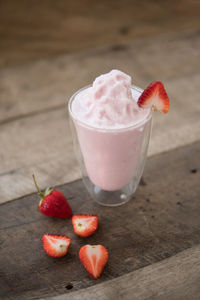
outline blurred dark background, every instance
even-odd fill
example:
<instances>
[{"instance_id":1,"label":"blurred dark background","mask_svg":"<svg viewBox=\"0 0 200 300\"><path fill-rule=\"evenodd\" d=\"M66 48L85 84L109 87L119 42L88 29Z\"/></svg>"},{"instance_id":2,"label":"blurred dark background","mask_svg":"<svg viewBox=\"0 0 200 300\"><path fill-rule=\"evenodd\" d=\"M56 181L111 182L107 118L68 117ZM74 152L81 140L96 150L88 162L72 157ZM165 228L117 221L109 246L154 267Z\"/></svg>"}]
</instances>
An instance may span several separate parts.
<instances>
[{"instance_id":1,"label":"blurred dark background","mask_svg":"<svg viewBox=\"0 0 200 300\"><path fill-rule=\"evenodd\" d=\"M50 57L59 54L76 52L81 50L107 46L115 44L117 45L133 41L135 39L154 36L165 33L186 31L200 28L200 0L143 0L139 1L133 0L103 0L99 1L91 0L56 0L0 0L0 67L15 65L42 58Z\"/></svg>"}]
</instances>

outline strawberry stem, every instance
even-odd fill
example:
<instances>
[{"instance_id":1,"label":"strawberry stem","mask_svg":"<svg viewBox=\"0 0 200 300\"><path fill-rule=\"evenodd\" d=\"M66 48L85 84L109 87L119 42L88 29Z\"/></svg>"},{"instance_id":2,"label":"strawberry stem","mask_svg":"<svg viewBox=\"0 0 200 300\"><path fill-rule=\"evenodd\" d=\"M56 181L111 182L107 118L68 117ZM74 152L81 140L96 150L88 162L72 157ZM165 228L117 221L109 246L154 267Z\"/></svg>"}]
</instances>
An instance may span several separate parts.
<instances>
[{"instance_id":1,"label":"strawberry stem","mask_svg":"<svg viewBox=\"0 0 200 300\"><path fill-rule=\"evenodd\" d=\"M39 195L41 198L44 198L44 195L39 188L39 186L37 184L34 174L31 176L33 177L34 185L35 185Z\"/></svg>"}]
</instances>

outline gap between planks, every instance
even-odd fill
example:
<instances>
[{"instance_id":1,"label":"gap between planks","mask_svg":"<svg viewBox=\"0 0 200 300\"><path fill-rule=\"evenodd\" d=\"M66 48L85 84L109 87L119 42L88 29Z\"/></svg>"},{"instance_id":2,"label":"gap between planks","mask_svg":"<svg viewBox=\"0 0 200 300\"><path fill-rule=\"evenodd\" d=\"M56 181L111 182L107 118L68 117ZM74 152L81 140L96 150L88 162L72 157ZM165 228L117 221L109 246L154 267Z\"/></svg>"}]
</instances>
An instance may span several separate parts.
<instances>
[{"instance_id":1,"label":"gap between planks","mask_svg":"<svg viewBox=\"0 0 200 300\"><path fill-rule=\"evenodd\" d=\"M99 230L91 237L89 242L94 244L103 242L111 254L107 265L99 281L91 281L81 266L78 260L74 259L80 246L80 239L71 234L71 220L57 220L43 216L37 210L38 197L36 193L1 206L1 227L5 229L1 232L2 246L1 250L2 263L2 295L9 295L14 298L26 299L30 297L46 297L50 295L62 294L66 292L65 286L71 281L75 290L79 289L80 293L84 292L83 288L95 284L116 278L162 260L186 249L199 244L199 203L198 199L199 191L199 162L198 158L199 152L199 142L192 145L180 148L170 153L164 153L150 159L146 167L143 185L139 186L133 200L124 205L117 208L108 208L105 212L105 207L99 206L90 198L81 181L63 185L59 188L64 194L73 196L69 201L74 213L81 213L98 214L101 224ZM46 256L42 248L40 237L46 232L52 231L62 234L68 233L72 241L72 246L66 259L55 261ZM184 293L199 288L198 281L189 282L187 277L184 282ZM188 274L186 268L180 272L180 281ZM183 293L183 289L176 286L178 293ZM29 255L30 245L30 239L32 240L31 246L32 256ZM174 270L169 269L169 277L173 275ZM27 276L31 272L32 277ZM14 225L16 230L12 230ZM190 268L195 270L195 266ZM176 267L179 272L179 266ZM150 289L152 285L150 281Z\"/></svg>"},{"instance_id":2,"label":"gap between planks","mask_svg":"<svg viewBox=\"0 0 200 300\"><path fill-rule=\"evenodd\" d=\"M122 47L117 51L114 46L100 49L90 50L79 53L59 56L54 58L41 60L21 66L12 68L7 68L0 70L0 101L1 105L0 120L2 121L12 117L25 115L31 112L45 109L66 103L67 99L79 88L91 83L96 76L109 70L118 67L132 76L134 84L144 87L150 82L157 79L164 81L166 84L179 78L185 78L189 82L194 95L193 84L193 80L189 80L191 75L199 74L200 62L200 54L198 50L200 46L200 38L199 33L196 29L195 31L160 35L155 37L137 40ZM183 86L181 90L176 89L177 95L182 92Z\"/></svg>"},{"instance_id":3,"label":"gap between planks","mask_svg":"<svg viewBox=\"0 0 200 300\"><path fill-rule=\"evenodd\" d=\"M75 90L90 82L96 75L114 67L118 67L130 74L136 74L132 78L137 78L137 82L144 86L155 78L159 78L165 82L171 101L171 108L169 113L165 116L158 114L154 114L154 126L149 149L149 156L153 155L195 142L199 138L200 118L199 120L200 106L198 95L200 76L198 72L200 65L200 55L199 51L200 39L197 31L194 32L161 36L137 41L124 47L120 51L116 51L111 48L89 51L74 55L67 55L50 60L46 60L0 71L1 83L1 112L0 117L2 123L9 119L13 121L0 125L0 138L2 147L0 149L0 183L1 203L12 200L35 191L31 176L33 172L37 175L41 188L63 184L80 178L80 174L73 149L71 135L69 131L67 112L67 107L63 105ZM188 100L192 98L193 106Z\"/></svg>"},{"instance_id":4,"label":"gap between planks","mask_svg":"<svg viewBox=\"0 0 200 300\"><path fill-rule=\"evenodd\" d=\"M122 299L125 300L162 300L200 300L200 259L199 261L200 253L200 245L197 245L180 253L162 261L135 271L112 280L75 292L71 292L68 294L48 298L52 300L100 300L109 300L113 299L118 300ZM46 298L42 298L39 300L48 300Z\"/></svg>"}]
</instances>

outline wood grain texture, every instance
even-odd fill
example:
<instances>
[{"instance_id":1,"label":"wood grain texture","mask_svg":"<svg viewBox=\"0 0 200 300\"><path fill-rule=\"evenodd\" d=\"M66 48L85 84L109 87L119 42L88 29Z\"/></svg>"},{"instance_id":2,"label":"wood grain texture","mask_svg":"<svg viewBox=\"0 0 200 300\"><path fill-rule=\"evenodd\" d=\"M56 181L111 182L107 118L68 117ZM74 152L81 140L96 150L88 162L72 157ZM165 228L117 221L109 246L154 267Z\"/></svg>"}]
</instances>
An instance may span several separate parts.
<instances>
[{"instance_id":1,"label":"wood grain texture","mask_svg":"<svg viewBox=\"0 0 200 300\"><path fill-rule=\"evenodd\" d=\"M152 81L158 79L164 82L173 102L180 101L188 108L188 101L185 100L185 92L188 99L188 91L192 92L193 103L198 104L196 97L197 83L199 81L200 57L199 49L200 47L200 39L199 30L187 33L165 34L152 38L140 39L125 45L114 45L110 47L103 47L100 49L89 50L81 53L66 55L46 60L39 60L36 62L13 68L7 68L0 70L0 119L1 123L24 116L64 106L72 94L80 88L93 82L94 78L102 73L104 73L114 68L119 68L131 75L135 84L144 87ZM190 111L194 111L194 109L190 107Z\"/></svg>"},{"instance_id":2,"label":"wood grain texture","mask_svg":"<svg viewBox=\"0 0 200 300\"><path fill-rule=\"evenodd\" d=\"M199 23L200 6L199 1L180 0L166 1L152 1L145 0L141 1L125 0L123 2L119 0L100 1L86 0L82 1L48 0L31 0L27 1L23 0L14 1L10 0L1 0L0 5L0 67L17 64L44 57L50 57L56 54L73 52L96 47L110 45L114 43L121 43L143 37L150 37L168 32L181 31L195 28L199 29Z\"/></svg>"},{"instance_id":3,"label":"wood grain texture","mask_svg":"<svg viewBox=\"0 0 200 300\"><path fill-rule=\"evenodd\" d=\"M169 113L165 116L158 114L154 114L154 126L148 155L152 155L194 142L199 139L200 118L199 85L200 77L199 73L200 65L200 39L198 31L171 36L166 35L150 39L139 40L129 45L119 48L114 47L88 51L80 54L65 56L51 60L41 61L21 67L2 70L0 84L0 101L1 105L0 116L1 123L0 128L0 138L1 142L0 153L0 185L1 203L30 193L34 191L31 174L35 172L42 187L49 185L55 186L81 178L73 151L71 137L67 121L67 111L66 104L69 97L75 90L89 83L99 74L115 67L119 68L132 75L135 83L142 86L157 78L164 81L171 100L171 108Z\"/></svg>"},{"instance_id":4,"label":"wood grain texture","mask_svg":"<svg viewBox=\"0 0 200 300\"><path fill-rule=\"evenodd\" d=\"M1 162L0 186L1 196L0 202L18 197L36 191L32 179L32 174L35 174L42 189L46 184L53 186L77 179L80 175L73 149L72 140L67 119L67 108L45 113L16 121L2 126L0 133L2 145L0 152Z\"/></svg>"},{"instance_id":5,"label":"wood grain texture","mask_svg":"<svg viewBox=\"0 0 200 300\"><path fill-rule=\"evenodd\" d=\"M106 300L114 299L119 300L121 299L126 300L200 300L200 263L199 259L200 255L200 245L193 247L162 261L135 271L112 280L98 284L94 286L72 293L44 299L59 300Z\"/></svg>"},{"instance_id":6,"label":"wood grain texture","mask_svg":"<svg viewBox=\"0 0 200 300\"><path fill-rule=\"evenodd\" d=\"M93 213L99 215L100 223L98 231L92 236L83 240L73 234L71 220L59 220L45 217L37 211L38 196L34 194L0 205L0 212L1 253L0 257L1 271L1 298L9 297L9 299L33 299L59 295L82 289L100 283L105 282L147 266L163 260L200 243L200 204L199 200L200 188L199 184L200 172L200 163L199 159L200 147L200 141L189 146L155 156L149 159L144 174L144 182L139 187L133 199L123 206L116 208L107 208L97 205L88 195L80 180L63 186L59 188L67 197L72 197L69 201L75 214L80 213ZM79 248L86 243L96 244L101 243L108 248L110 255L109 261L101 278L97 281L91 280L79 261L77 256ZM56 260L47 256L42 249L41 236L46 232L54 234L66 234L71 238L72 242L68 255L62 259ZM179 275L179 282L185 283L189 272L183 268ZM194 281L199 271L199 264L194 272ZM67 291L66 287L71 283L74 288ZM190 291L190 282L185 287L185 291ZM166 276L170 277L170 265L167 273L166 269ZM194 285L198 291L195 280Z\"/></svg>"}]
</instances>

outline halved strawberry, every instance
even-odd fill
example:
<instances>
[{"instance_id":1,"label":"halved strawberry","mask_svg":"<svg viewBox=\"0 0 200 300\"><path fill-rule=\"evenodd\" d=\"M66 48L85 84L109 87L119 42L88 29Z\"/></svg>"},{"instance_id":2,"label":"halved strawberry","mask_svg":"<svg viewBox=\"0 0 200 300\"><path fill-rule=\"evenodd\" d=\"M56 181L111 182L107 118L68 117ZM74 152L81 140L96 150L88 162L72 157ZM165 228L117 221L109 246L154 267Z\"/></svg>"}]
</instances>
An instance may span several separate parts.
<instances>
[{"instance_id":1,"label":"halved strawberry","mask_svg":"<svg viewBox=\"0 0 200 300\"><path fill-rule=\"evenodd\" d=\"M44 249L46 253L50 256L55 257L61 257L66 255L71 241L67 236L56 235L44 234L42 238L43 244Z\"/></svg>"},{"instance_id":2,"label":"halved strawberry","mask_svg":"<svg viewBox=\"0 0 200 300\"><path fill-rule=\"evenodd\" d=\"M74 232L78 235L82 237L87 237L93 234L96 230L98 226L98 217L95 215L75 215L72 217L72 221Z\"/></svg>"},{"instance_id":3,"label":"halved strawberry","mask_svg":"<svg viewBox=\"0 0 200 300\"><path fill-rule=\"evenodd\" d=\"M108 252L106 248L104 246L100 245L86 245L82 247L79 252L79 257L82 263L92 278L97 279L101 274L108 260Z\"/></svg>"},{"instance_id":4,"label":"halved strawberry","mask_svg":"<svg viewBox=\"0 0 200 300\"><path fill-rule=\"evenodd\" d=\"M169 110L169 99L163 84L164 83L157 81L153 82L143 91L143 92L140 96L137 103L138 103L139 106L143 108L151 108L156 111L162 112L163 113L167 113Z\"/></svg>"}]
</instances>

